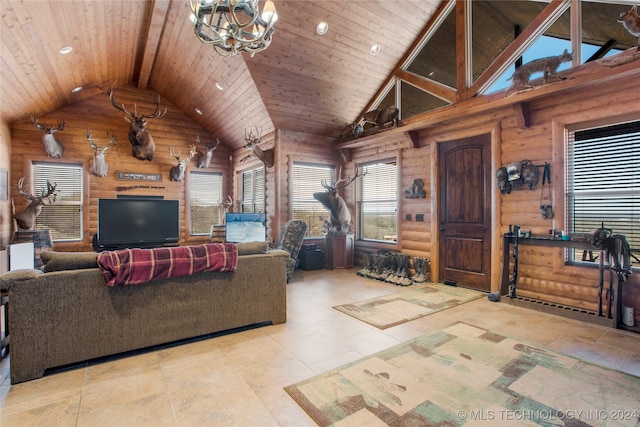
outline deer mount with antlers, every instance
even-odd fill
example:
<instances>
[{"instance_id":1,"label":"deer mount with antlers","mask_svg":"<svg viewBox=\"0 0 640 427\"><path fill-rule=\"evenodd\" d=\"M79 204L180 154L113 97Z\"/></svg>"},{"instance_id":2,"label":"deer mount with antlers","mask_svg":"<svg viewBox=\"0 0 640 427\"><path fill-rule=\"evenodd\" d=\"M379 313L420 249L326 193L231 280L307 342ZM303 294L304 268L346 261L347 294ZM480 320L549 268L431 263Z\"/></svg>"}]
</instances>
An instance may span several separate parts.
<instances>
[{"instance_id":1,"label":"deer mount with antlers","mask_svg":"<svg viewBox=\"0 0 640 427\"><path fill-rule=\"evenodd\" d=\"M134 106L134 113L129 112L123 104L119 105L114 101L113 94L113 84L109 91L109 95L111 103L116 109L125 113L124 119L130 123L130 129L128 134L129 140L132 146L132 153L134 157L140 160L153 160L155 146L152 135L144 128L149 123L147 119L163 117L167 112L166 108L160 112L160 96L157 97L155 111L151 114L138 116L136 103Z\"/></svg>"},{"instance_id":2,"label":"deer mount with antlers","mask_svg":"<svg viewBox=\"0 0 640 427\"><path fill-rule=\"evenodd\" d=\"M54 136L54 132L64 130L65 123L64 120L59 121L57 128L46 124L40 124L32 112L30 118L33 125L43 132L42 139L46 153L49 157L60 158L63 156L64 148L61 142L58 141Z\"/></svg>"},{"instance_id":3,"label":"deer mount with antlers","mask_svg":"<svg viewBox=\"0 0 640 427\"><path fill-rule=\"evenodd\" d=\"M110 142L106 145L98 144L99 140L93 137L91 130L88 130L86 135L87 141L93 150L94 151L93 166L92 170L94 175L102 178L108 174L108 165L106 161L106 154L109 147L113 145L117 145L117 134L110 132L107 133L107 137Z\"/></svg>"},{"instance_id":4,"label":"deer mount with antlers","mask_svg":"<svg viewBox=\"0 0 640 427\"><path fill-rule=\"evenodd\" d=\"M186 167L187 163L197 154L196 144L190 145L190 150L189 154L185 158L181 157L181 151L176 156L172 147L170 147L170 155L175 158L178 162L176 166L172 167L169 174L170 176L170 180L174 182L178 182L183 180Z\"/></svg>"},{"instance_id":5,"label":"deer mount with antlers","mask_svg":"<svg viewBox=\"0 0 640 427\"><path fill-rule=\"evenodd\" d=\"M333 181L331 184L327 184L326 180L322 180L321 185L327 190L324 192L317 192L313 194L313 198L319 201L330 213L330 220L328 226L328 234L342 234L350 232L351 224L351 213L344 199L338 194L338 190L342 189L354 182L356 178L363 176L367 173L366 169L361 172L357 169L354 176L349 175L347 178L339 178L341 175L341 167L337 175L338 179Z\"/></svg>"},{"instance_id":6,"label":"deer mount with antlers","mask_svg":"<svg viewBox=\"0 0 640 427\"><path fill-rule=\"evenodd\" d=\"M254 135L252 131L247 132L246 129L244 134L243 139L246 143L244 146L244 148L251 150L254 155L268 167L274 167L274 152L273 148L265 150L262 150L258 145L261 141L261 132L258 132L256 128L256 135ZM248 155L241 160L242 163L252 156Z\"/></svg>"},{"instance_id":7,"label":"deer mount with antlers","mask_svg":"<svg viewBox=\"0 0 640 427\"><path fill-rule=\"evenodd\" d=\"M196 139L196 144L204 145L206 149L204 152L198 152L196 159L196 165L198 169L209 168L213 153L217 148L221 141L215 136L215 144L202 144L199 135L198 135Z\"/></svg>"},{"instance_id":8,"label":"deer mount with antlers","mask_svg":"<svg viewBox=\"0 0 640 427\"><path fill-rule=\"evenodd\" d=\"M38 215L40 214L45 203L54 204L57 195L56 190L57 185L55 182L52 186L48 180L47 183L47 189L41 189L40 196L35 196L29 193L28 189L29 185L24 185L24 176L18 181L17 186L19 192L29 203L23 211L13 214L17 227L22 230L33 230L35 225L35 221Z\"/></svg>"}]
</instances>

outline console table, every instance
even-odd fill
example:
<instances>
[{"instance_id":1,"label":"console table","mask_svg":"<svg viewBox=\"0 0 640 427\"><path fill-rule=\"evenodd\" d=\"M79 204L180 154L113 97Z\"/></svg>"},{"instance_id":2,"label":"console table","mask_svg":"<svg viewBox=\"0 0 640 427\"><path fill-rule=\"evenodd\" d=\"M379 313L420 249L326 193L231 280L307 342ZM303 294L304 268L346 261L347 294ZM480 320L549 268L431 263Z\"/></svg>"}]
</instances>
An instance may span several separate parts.
<instances>
[{"instance_id":1,"label":"console table","mask_svg":"<svg viewBox=\"0 0 640 427\"><path fill-rule=\"evenodd\" d=\"M590 251L595 250L590 242L554 239L550 238L532 237L524 238L508 233L503 236L503 250L501 284L500 292L504 301L511 304L535 309L576 319L611 327L618 328L621 310L620 285L617 274L613 274L613 282L612 286L613 294L611 303L612 313L611 318L602 316L598 313L572 307L565 307L560 304L556 304L530 298L521 298L517 296L517 274L514 283L515 288L511 293L509 288L510 282L510 260L513 246L517 238L518 245L560 248L575 248ZM604 266L600 262L600 275L604 273ZM601 257L605 256L601 253Z\"/></svg>"}]
</instances>

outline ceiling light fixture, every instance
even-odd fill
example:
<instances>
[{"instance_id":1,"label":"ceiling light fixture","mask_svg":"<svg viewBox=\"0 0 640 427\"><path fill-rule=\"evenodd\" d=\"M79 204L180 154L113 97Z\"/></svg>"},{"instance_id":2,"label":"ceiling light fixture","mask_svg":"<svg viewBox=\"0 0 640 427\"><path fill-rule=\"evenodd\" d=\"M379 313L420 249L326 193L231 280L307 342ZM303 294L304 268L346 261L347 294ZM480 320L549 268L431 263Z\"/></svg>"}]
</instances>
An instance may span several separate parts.
<instances>
[{"instance_id":1,"label":"ceiling light fixture","mask_svg":"<svg viewBox=\"0 0 640 427\"><path fill-rule=\"evenodd\" d=\"M82 91L83 89L83 87L81 86L79 86L74 88L70 91L73 93L77 93Z\"/></svg>"},{"instance_id":2,"label":"ceiling light fixture","mask_svg":"<svg viewBox=\"0 0 640 427\"><path fill-rule=\"evenodd\" d=\"M380 50L380 46L378 44L374 44L370 47L369 51L370 55L374 56L378 54Z\"/></svg>"},{"instance_id":3,"label":"ceiling light fixture","mask_svg":"<svg viewBox=\"0 0 640 427\"><path fill-rule=\"evenodd\" d=\"M321 22L319 22L316 27L316 33L319 35L323 35L327 33L328 29L328 23L323 21Z\"/></svg>"},{"instance_id":4,"label":"ceiling light fixture","mask_svg":"<svg viewBox=\"0 0 640 427\"><path fill-rule=\"evenodd\" d=\"M65 55L71 53L73 50L74 49L70 46L65 46L59 50L59 53Z\"/></svg>"},{"instance_id":5,"label":"ceiling light fixture","mask_svg":"<svg viewBox=\"0 0 640 427\"><path fill-rule=\"evenodd\" d=\"M274 25L278 18L274 3L270 0L266 1L262 15L260 15L258 4L259 0L189 0L190 6L192 12L190 18L196 35L201 42L212 45L218 54L225 56L233 56L240 52L249 52L253 58L255 53L265 50L270 44L272 36L275 30Z\"/></svg>"},{"instance_id":6,"label":"ceiling light fixture","mask_svg":"<svg viewBox=\"0 0 640 427\"><path fill-rule=\"evenodd\" d=\"M224 87L220 82L216 82L215 85L216 88L221 91L224 91Z\"/></svg>"},{"instance_id":7,"label":"ceiling light fixture","mask_svg":"<svg viewBox=\"0 0 640 427\"><path fill-rule=\"evenodd\" d=\"M198 115L202 116L203 114L203 113L199 108L195 107L194 110Z\"/></svg>"}]
</instances>

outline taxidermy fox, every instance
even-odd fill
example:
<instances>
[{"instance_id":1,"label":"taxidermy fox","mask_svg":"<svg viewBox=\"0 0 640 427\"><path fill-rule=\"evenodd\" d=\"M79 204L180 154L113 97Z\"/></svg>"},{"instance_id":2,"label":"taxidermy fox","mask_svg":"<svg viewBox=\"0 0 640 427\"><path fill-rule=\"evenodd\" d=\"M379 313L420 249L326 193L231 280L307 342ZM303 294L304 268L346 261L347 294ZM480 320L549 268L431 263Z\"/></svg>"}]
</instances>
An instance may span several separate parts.
<instances>
[{"instance_id":1,"label":"taxidermy fox","mask_svg":"<svg viewBox=\"0 0 640 427\"><path fill-rule=\"evenodd\" d=\"M534 73L539 72L543 72L543 82L545 85L548 81L549 76L557 77L561 79L566 79L557 74L557 70L562 63L572 61L573 57L573 53L569 53L565 48L563 54L534 60L517 68L516 70L510 78L513 80L512 85L510 89L521 88L528 88L533 87L528 84L530 76Z\"/></svg>"},{"instance_id":2,"label":"taxidermy fox","mask_svg":"<svg viewBox=\"0 0 640 427\"><path fill-rule=\"evenodd\" d=\"M619 17L617 18L617 22L621 23L625 28L628 32L634 36L639 37L637 51L640 51L640 17L638 16L636 6L632 6L630 10L625 13L621 13Z\"/></svg>"}]
</instances>

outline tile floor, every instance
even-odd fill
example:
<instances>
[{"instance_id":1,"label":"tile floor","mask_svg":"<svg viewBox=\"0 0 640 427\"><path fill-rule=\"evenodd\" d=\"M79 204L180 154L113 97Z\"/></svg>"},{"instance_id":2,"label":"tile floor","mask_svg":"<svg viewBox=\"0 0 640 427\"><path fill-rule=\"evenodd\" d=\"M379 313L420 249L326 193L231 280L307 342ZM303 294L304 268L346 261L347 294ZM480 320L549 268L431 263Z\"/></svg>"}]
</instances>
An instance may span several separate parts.
<instances>
[{"instance_id":1,"label":"tile floor","mask_svg":"<svg viewBox=\"0 0 640 427\"><path fill-rule=\"evenodd\" d=\"M288 287L288 320L285 324L263 327L184 344L153 349L131 355L86 363L64 371L51 373L40 379L12 386L9 381L10 357L2 360L0 394L1 426L154 426L312 426L316 425L285 392L283 387L458 321L462 321L546 346L591 362L640 376L640 335L585 323L502 303L493 303L484 298L382 331L334 310L332 306L388 294L398 290L396 286L357 276L355 270L317 271L297 271Z\"/></svg>"}]
</instances>

